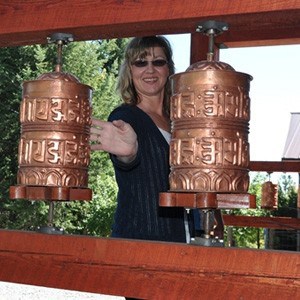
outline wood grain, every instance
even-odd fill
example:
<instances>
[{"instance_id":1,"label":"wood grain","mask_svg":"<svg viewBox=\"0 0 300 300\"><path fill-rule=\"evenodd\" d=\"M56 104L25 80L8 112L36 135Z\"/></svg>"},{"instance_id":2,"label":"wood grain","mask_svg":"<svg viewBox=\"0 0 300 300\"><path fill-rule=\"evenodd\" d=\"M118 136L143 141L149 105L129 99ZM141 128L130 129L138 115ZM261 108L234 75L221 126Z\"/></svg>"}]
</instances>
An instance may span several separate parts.
<instances>
[{"instance_id":1,"label":"wood grain","mask_svg":"<svg viewBox=\"0 0 300 300\"><path fill-rule=\"evenodd\" d=\"M219 43L232 43L260 41L266 43L271 40L280 43L295 43L300 41L300 2L296 0L244 0L218 1L206 1L190 0L188 5L183 5L182 0L161 0L157 1L147 0L134 1L106 0L99 1L95 0L69 0L65 1L59 0L54 1L50 0L30 1L11 0L0 3L0 46L9 46L41 43L46 43L46 38L55 32L65 32L73 34L76 40L89 40L159 34L194 33L199 22L204 20L213 19L226 22L230 25L230 30L218 38Z\"/></svg>"},{"instance_id":2,"label":"wood grain","mask_svg":"<svg viewBox=\"0 0 300 300\"><path fill-rule=\"evenodd\" d=\"M226 226L246 227L265 228L273 229L294 230L300 230L300 218L280 217L267 217L245 216L241 216L229 215L223 214L223 221Z\"/></svg>"},{"instance_id":3,"label":"wood grain","mask_svg":"<svg viewBox=\"0 0 300 300\"><path fill-rule=\"evenodd\" d=\"M113 295L118 295L148 299L200 299L234 299L261 299L277 299L279 294L281 299L298 299L300 295L300 255L295 252L253 250L230 248L220 248L170 243L97 238L84 236L58 235L48 235L36 233L0 230L0 280L5 281Z\"/></svg>"}]
</instances>

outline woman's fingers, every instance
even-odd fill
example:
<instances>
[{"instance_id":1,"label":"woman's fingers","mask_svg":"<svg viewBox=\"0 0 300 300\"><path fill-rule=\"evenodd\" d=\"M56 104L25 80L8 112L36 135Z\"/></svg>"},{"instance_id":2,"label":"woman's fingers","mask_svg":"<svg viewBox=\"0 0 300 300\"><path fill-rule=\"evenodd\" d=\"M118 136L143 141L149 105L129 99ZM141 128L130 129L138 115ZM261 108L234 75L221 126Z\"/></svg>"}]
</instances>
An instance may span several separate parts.
<instances>
[{"instance_id":1,"label":"woman's fingers","mask_svg":"<svg viewBox=\"0 0 300 300\"><path fill-rule=\"evenodd\" d=\"M93 118L90 133L91 146L91 150L103 150L109 152L118 156L135 156L137 149L137 137L135 132L130 125L122 120L116 120L112 122L103 121Z\"/></svg>"},{"instance_id":2,"label":"woman's fingers","mask_svg":"<svg viewBox=\"0 0 300 300\"><path fill-rule=\"evenodd\" d=\"M107 121L103 121L99 119L93 117L92 119L91 117L92 123L92 128L93 126L96 127L100 127L104 125L106 125L104 124L108 122Z\"/></svg>"}]
</instances>

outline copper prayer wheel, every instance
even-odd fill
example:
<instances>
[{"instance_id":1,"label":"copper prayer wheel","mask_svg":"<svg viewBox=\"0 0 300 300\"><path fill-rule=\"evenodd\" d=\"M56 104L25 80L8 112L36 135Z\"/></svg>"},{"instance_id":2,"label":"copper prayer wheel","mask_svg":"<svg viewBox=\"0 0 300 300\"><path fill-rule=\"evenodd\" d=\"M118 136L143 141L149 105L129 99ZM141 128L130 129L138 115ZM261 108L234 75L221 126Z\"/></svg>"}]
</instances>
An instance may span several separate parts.
<instances>
[{"instance_id":1,"label":"copper prayer wheel","mask_svg":"<svg viewBox=\"0 0 300 300\"><path fill-rule=\"evenodd\" d=\"M191 65L185 72L176 74L171 77L172 86L171 109L172 135L170 149L170 162L171 166L170 179L170 190L176 192L196 192L243 193L247 192L249 184L249 150L248 137L250 114L250 105L249 90L252 77L248 74L237 72L228 64L220 62L206 60Z\"/></svg>"},{"instance_id":2,"label":"copper prayer wheel","mask_svg":"<svg viewBox=\"0 0 300 300\"><path fill-rule=\"evenodd\" d=\"M11 187L10 192L11 198L39 199L52 200L91 200L91 190L87 189L88 183L88 168L90 160L90 147L89 143L91 120L91 105L92 87L81 83L76 77L70 74L62 72L59 63L54 72L42 74L35 80L24 82L20 111L21 133L18 156L19 167L17 177L18 186Z\"/></svg>"},{"instance_id":3,"label":"copper prayer wheel","mask_svg":"<svg viewBox=\"0 0 300 300\"><path fill-rule=\"evenodd\" d=\"M19 157L18 184L31 185L79 187L87 187L87 183L88 178L87 174L90 154L89 139L89 135L91 120L91 109L90 105L91 97L91 89L89 86L82 84L72 75L58 72L43 74L36 80L24 82L23 87L23 99L21 105L21 112L20 116L21 126L21 138L19 146Z\"/></svg>"},{"instance_id":4,"label":"copper prayer wheel","mask_svg":"<svg viewBox=\"0 0 300 300\"><path fill-rule=\"evenodd\" d=\"M215 221L210 216L214 214L214 209L231 208L256 208L255 197L248 193L249 179L249 147L248 138L250 115L250 105L249 90L252 77L248 74L237 72L228 64L213 60L214 54L214 36L228 29L228 24L219 21L209 20L200 23L197 28L197 32L204 32L209 38L209 43L207 59L193 64L183 73L174 74L170 77L172 92L170 107L171 129L170 156L170 173L169 178L170 188L168 192L160 193L159 200L159 205L163 207L184 207L190 209L204 210L204 233L195 243L206 246L222 246L223 244L210 233Z\"/></svg>"},{"instance_id":5,"label":"copper prayer wheel","mask_svg":"<svg viewBox=\"0 0 300 300\"><path fill-rule=\"evenodd\" d=\"M268 181L262 184L261 204L261 208L268 209L277 209L278 205L278 185L276 184L274 184L270 181Z\"/></svg>"}]
</instances>

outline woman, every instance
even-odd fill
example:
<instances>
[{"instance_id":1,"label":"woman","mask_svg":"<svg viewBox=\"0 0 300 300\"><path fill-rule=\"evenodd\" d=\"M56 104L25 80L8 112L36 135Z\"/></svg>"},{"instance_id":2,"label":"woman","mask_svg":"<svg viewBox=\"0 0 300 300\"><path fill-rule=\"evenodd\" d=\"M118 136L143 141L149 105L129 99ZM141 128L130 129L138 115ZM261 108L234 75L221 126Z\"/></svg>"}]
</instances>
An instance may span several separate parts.
<instances>
[{"instance_id":1,"label":"woman","mask_svg":"<svg viewBox=\"0 0 300 300\"><path fill-rule=\"evenodd\" d=\"M169 76L174 74L174 63L172 59L172 50L169 43L163 36L149 36L151 37L133 38L129 43L125 52L125 58L120 70L117 88L123 100L124 104L114 110L109 117L109 123L94 119L90 137L96 144L92 145L92 150L103 150L109 152L114 166L116 179L119 188L112 237L181 242L186 242L183 208L165 208L159 207L159 193L168 191L169 185L169 152L170 130L169 107L170 93Z\"/></svg>"}]
</instances>

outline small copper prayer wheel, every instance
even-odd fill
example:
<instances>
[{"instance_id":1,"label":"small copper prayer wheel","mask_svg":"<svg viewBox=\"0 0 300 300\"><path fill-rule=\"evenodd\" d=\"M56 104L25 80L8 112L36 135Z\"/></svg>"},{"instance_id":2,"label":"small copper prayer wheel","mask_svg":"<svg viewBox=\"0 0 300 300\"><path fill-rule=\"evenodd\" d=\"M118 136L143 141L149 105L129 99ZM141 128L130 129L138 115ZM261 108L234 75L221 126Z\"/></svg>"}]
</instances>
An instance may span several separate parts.
<instances>
[{"instance_id":1,"label":"small copper prayer wheel","mask_svg":"<svg viewBox=\"0 0 300 300\"><path fill-rule=\"evenodd\" d=\"M262 184L261 201L261 208L268 209L277 209L278 207L278 185L276 184L274 184L270 181L268 181Z\"/></svg>"}]
</instances>

